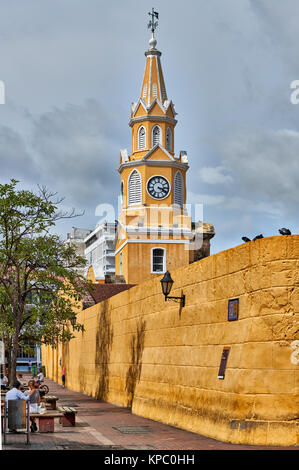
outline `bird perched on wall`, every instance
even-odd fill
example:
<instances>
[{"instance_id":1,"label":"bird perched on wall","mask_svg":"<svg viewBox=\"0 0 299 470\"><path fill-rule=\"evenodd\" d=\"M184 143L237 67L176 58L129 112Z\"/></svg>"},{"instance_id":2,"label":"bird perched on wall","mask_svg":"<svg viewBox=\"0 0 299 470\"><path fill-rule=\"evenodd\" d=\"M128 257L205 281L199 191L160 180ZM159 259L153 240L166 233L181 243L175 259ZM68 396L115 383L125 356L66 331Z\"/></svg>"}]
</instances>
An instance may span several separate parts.
<instances>
[{"instance_id":1,"label":"bird perched on wall","mask_svg":"<svg viewBox=\"0 0 299 470\"><path fill-rule=\"evenodd\" d=\"M279 233L282 235L291 235L291 231L289 229L285 228L281 228L280 230L279 228Z\"/></svg>"},{"instance_id":2,"label":"bird perched on wall","mask_svg":"<svg viewBox=\"0 0 299 470\"><path fill-rule=\"evenodd\" d=\"M245 242L249 242L252 240L245 236L243 238L242 236L242 240Z\"/></svg>"},{"instance_id":3,"label":"bird perched on wall","mask_svg":"<svg viewBox=\"0 0 299 470\"><path fill-rule=\"evenodd\" d=\"M265 237L261 234L259 235L258 235L252 240L255 241L256 241L256 240L264 238Z\"/></svg>"}]
</instances>

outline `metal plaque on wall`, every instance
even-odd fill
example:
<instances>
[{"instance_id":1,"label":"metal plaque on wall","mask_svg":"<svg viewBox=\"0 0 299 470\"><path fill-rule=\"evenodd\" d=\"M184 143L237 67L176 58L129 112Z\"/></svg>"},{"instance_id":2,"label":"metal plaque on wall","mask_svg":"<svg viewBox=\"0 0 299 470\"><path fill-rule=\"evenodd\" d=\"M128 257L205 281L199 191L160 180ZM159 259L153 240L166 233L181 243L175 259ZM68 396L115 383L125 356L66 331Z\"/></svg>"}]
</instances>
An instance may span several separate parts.
<instances>
[{"instance_id":1,"label":"metal plaque on wall","mask_svg":"<svg viewBox=\"0 0 299 470\"><path fill-rule=\"evenodd\" d=\"M228 302L228 321L233 321L238 320L239 306L239 299L237 298L235 299L230 299Z\"/></svg>"},{"instance_id":2,"label":"metal plaque on wall","mask_svg":"<svg viewBox=\"0 0 299 470\"><path fill-rule=\"evenodd\" d=\"M230 351L230 347L224 347L223 350L220 365L218 375L218 379L224 379L225 375L225 373L228 357Z\"/></svg>"}]
</instances>

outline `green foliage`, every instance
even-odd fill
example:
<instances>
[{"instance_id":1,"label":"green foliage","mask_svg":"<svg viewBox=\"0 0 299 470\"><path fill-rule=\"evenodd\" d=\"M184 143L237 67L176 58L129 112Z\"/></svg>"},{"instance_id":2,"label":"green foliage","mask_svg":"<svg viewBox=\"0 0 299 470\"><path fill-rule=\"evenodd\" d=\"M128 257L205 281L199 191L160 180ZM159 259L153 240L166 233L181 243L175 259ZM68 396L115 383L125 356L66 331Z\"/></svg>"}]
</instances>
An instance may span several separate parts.
<instances>
[{"instance_id":1,"label":"green foliage","mask_svg":"<svg viewBox=\"0 0 299 470\"><path fill-rule=\"evenodd\" d=\"M49 344L54 346L60 341L69 341L73 336L75 331L83 330L83 325L76 322L75 311L80 308L80 302L87 289L87 283L78 273L77 269L85 265L85 259L77 255L73 247L67 245L56 235L51 232L57 221L64 218L70 218L78 216L74 211L67 213L58 211L58 207L62 200L54 200L55 194L50 193L44 188L39 188L39 193L35 194L26 190L17 190L17 181L13 180L8 184L0 185L0 331L5 341L6 349L16 350L16 342L20 345L27 340Z\"/></svg>"}]
</instances>

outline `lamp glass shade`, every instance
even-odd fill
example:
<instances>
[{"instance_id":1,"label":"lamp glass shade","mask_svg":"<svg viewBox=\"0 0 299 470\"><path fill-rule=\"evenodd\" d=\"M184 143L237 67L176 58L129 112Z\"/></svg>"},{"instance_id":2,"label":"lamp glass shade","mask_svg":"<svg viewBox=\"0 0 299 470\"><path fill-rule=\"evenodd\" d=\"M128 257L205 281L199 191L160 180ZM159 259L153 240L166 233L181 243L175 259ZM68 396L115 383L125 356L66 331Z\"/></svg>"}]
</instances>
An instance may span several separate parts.
<instances>
[{"instance_id":1,"label":"lamp glass shade","mask_svg":"<svg viewBox=\"0 0 299 470\"><path fill-rule=\"evenodd\" d=\"M171 277L170 273L167 271L164 275L164 276L161 280L162 291L165 296L167 296L169 295L172 288L173 282L174 282Z\"/></svg>"}]
</instances>

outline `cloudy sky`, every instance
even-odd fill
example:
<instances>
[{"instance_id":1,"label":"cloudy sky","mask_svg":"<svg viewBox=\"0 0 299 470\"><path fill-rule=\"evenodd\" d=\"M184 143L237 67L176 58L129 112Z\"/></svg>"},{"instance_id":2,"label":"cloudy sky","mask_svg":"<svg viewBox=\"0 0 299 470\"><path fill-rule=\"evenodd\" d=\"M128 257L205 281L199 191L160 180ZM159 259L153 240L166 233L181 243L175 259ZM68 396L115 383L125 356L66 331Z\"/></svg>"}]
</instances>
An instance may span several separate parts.
<instances>
[{"instance_id":1,"label":"cloudy sky","mask_svg":"<svg viewBox=\"0 0 299 470\"><path fill-rule=\"evenodd\" d=\"M299 79L298 41L299 0L159 0L154 3L142 0L114 0L110 2L99 0L52 0L48 2L37 0L0 0L0 78L5 84L6 103L0 106L0 183L6 182L11 178L19 179L21 186L35 190L40 183L64 197L64 205L86 211L83 217L59 224L57 231L64 236L73 225L93 229L99 218L95 214L98 204L113 203L116 209L119 190L119 148L130 148L129 110L131 102L138 100L150 34L147 28L148 12L154 6L160 13L157 35L158 49L162 51L162 63L168 96L174 101L178 115L175 140L176 153L185 149L189 155L188 200L190 204L203 203L203 219L214 224L216 231L212 244L212 253L238 245L243 235L251 237L261 233L271 237L280 227L287 227L299 234L298 211L299 183L299 106L291 103L291 82Z\"/></svg>"}]
</instances>

